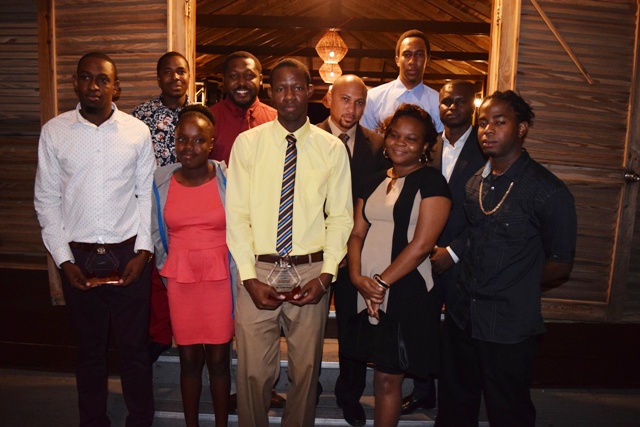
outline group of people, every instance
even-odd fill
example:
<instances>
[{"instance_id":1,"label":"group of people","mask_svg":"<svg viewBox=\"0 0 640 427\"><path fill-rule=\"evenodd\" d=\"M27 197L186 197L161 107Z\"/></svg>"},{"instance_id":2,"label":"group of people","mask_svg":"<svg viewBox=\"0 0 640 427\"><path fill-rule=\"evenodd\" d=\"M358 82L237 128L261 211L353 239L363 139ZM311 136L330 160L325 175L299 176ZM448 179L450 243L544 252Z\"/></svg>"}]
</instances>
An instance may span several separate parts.
<instances>
[{"instance_id":1,"label":"group of people","mask_svg":"<svg viewBox=\"0 0 640 427\"><path fill-rule=\"evenodd\" d=\"M346 422L357 427L367 424L361 401L368 366L374 366L375 426L396 426L401 414L438 405L437 426L476 426L482 396L491 426L534 425L535 411L529 395L537 335L544 331L540 308L541 284L565 281L572 268L576 235L575 207L570 191L553 174L529 157L522 145L535 116L530 106L513 91L497 92L485 98L476 113L473 83L455 80L444 85L439 93L422 83L431 48L426 35L414 29L401 35L396 46L398 79L370 90L355 74L338 77L327 96L330 117L316 126L311 124L306 110L314 89L308 68L296 59L284 58L271 69L268 93L274 109L258 100L263 71L257 58L248 52L233 52L223 63L225 98L210 108L188 103L189 65L183 55L171 51L158 59L157 74L161 95L125 115L112 102L120 87L114 61L102 52L90 52L80 59L73 82L79 101L77 108L52 119L42 128L34 200L45 244L62 273L63 289L78 340L77 382L80 426L108 426L106 351L110 327L117 341L128 426L150 426L153 421L152 362L175 341L180 357L180 382L186 426L197 426L203 367L207 367L216 425L226 426L229 412L237 410L240 427L269 427L268 408L283 405L282 426L313 426L318 399L320 367L330 297L333 293L338 329L340 371L334 392ZM368 323L396 322L408 362L399 367L377 357L359 358L345 351L353 319L365 313ZM287 341L289 388L286 401L273 390L280 371L280 336ZM237 370L233 379L230 367L231 341L236 336ZM404 376L413 377L414 391L402 398Z\"/></svg>"}]
</instances>

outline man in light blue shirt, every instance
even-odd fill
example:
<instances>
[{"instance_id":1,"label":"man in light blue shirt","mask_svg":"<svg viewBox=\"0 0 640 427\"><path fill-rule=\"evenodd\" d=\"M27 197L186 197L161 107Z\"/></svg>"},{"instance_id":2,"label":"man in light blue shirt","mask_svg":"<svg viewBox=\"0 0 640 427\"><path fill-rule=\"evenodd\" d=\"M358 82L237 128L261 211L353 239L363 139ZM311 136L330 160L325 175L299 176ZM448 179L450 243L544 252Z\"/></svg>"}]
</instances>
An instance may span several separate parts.
<instances>
[{"instance_id":1,"label":"man in light blue shirt","mask_svg":"<svg viewBox=\"0 0 640 427\"><path fill-rule=\"evenodd\" d=\"M442 132L444 127L439 117L439 93L423 84L423 75L430 56L430 42L424 33L418 30L409 30L401 35L396 45L396 53L395 60L399 70L399 77L395 80L368 90L366 106L360 124L367 128L381 133L381 125L387 117L392 115L399 105L406 103L418 105L427 111L431 117L438 132Z\"/></svg>"}]
</instances>

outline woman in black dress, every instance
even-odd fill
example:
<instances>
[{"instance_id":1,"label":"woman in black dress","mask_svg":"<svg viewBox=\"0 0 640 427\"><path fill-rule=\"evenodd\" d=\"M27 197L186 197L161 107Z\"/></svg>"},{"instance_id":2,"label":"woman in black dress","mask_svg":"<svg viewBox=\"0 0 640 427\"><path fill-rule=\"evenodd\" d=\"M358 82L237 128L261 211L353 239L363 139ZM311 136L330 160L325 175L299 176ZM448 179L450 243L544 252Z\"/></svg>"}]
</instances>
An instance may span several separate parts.
<instances>
[{"instance_id":1,"label":"woman in black dress","mask_svg":"<svg viewBox=\"0 0 640 427\"><path fill-rule=\"evenodd\" d=\"M435 296L429 292L433 286L429 256L433 250L438 237L445 225L451 208L449 189L446 181L438 170L426 166L430 150L437 140L437 132L428 113L416 105L404 104L399 107L385 125L385 155L392 163L392 167L375 175L359 194L354 211L355 223L348 244L348 263L351 280L359 291L358 310L368 309L370 322L375 324L379 319L379 310L384 311L387 317L398 322L403 336L408 357L408 369L404 371L374 362L375 417L374 426L395 426L398 422L401 406L401 387L405 374L410 373L424 378L436 371L438 364L438 324L439 314Z\"/></svg>"}]
</instances>

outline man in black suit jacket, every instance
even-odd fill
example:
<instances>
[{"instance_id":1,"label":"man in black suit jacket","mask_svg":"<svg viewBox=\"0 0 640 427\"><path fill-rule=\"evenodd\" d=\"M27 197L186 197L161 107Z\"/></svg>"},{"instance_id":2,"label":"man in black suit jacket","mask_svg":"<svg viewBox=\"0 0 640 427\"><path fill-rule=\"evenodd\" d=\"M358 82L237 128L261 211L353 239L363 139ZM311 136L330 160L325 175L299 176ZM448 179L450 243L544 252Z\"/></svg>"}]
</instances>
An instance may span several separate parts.
<instances>
[{"instance_id":1,"label":"man in black suit jacket","mask_svg":"<svg viewBox=\"0 0 640 427\"><path fill-rule=\"evenodd\" d=\"M452 209L447 223L438 241L431 258L435 287L445 305L459 272L459 262L466 247L468 223L464 209L465 186L470 177L482 167L486 161L479 146L477 136L477 128L472 126L474 110L475 90L471 82L459 80L446 83L440 91L440 118L444 125L444 132L433 150L433 161L430 165L440 170L447 179L452 196ZM415 379L413 393L403 399L402 414L408 414L419 408L431 408L435 406L435 385L432 379Z\"/></svg>"},{"instance_id":2,"label":"man in black suit jacket","mask_svg":"<svg viewBox=\"0 0 640 427\"><path fill-rule=\"evenodd\" d=\"M367 176L379 169L384 168L385 164L382 153L383 137L359 125L366 101L367 89L363 81L355 75L343 75L336 80L327 98L331 116L317 126L340 138L345 144L350 157L351 174L354 203L360 186ZM339 354L340 373L335 386L336 403L343 409L343 416L348 423L354 426L363 426L366 422L365 414L359 400L365 388L366 374L366 363L346 358ZM334 294L334 302L339 334L339 344L342 348L342 338L348 318L357 313L357 290L350 281L345 259L341 265L335 283L331 288Z\"/></svg>"}]
</instances>

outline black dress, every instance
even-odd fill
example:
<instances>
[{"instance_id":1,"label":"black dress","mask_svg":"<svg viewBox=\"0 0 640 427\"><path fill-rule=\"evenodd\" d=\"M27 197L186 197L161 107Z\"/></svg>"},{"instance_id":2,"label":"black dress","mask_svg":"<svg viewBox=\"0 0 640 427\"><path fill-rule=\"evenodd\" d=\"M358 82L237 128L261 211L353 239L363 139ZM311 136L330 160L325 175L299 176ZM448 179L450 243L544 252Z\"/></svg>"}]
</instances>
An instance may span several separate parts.
<instances>
[{"instance_id":1,"label":"black dress","mask_svg":"<svg viewBox=\"0 0 640 427\"><path fill-rule=\"evenodd\" d=\"M439 171L430 167L423 167L402 178L397 179L393 188L387 195L387 187L390 181L384 171L375 175L362 189L360 196L364 201L363 216L370 225L363 247L361 258L361 274L371 277L377 273L381 273L402 251L412 238L417 224L420 202L425 198L439 196L450 198L450 192L446 181ZM440 313L437 299L429 291L433 286L430 261L428 259L419 266L392 285L381 308L389 318L397 320L400 324L409 360L409 367L407 372L422 377L437 371L439 347L438 330ZM358 303L358 312L366 307L361 294Z\"/></svg>"}]
</instances>

